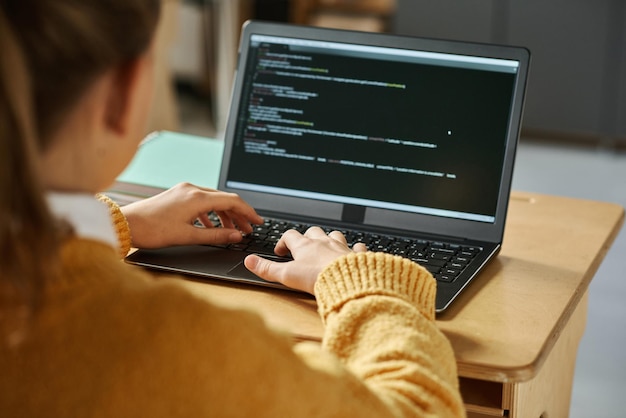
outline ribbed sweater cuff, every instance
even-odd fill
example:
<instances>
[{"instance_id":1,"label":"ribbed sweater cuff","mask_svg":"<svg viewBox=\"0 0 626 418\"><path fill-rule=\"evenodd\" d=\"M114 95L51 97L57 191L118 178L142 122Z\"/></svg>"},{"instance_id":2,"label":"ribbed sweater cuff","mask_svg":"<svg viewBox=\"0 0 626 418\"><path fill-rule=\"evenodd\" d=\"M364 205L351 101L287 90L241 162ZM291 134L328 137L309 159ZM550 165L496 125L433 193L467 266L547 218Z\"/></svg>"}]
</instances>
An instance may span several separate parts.
<instances>
[{"instance_id":1,"label":"ribbed sweater cuff","mask_svg":"<svg viewBox=\"0 0 626 418\"><path fill-rule=\"evenodd\" d=\"M371 295L385 295L403 298L418 308L424 316L431 320L435 318L435 305L436 283L431 274L422 267L407 259L382 253L362 252L349 254L336 260L320 273L315 287L315 291L319 312L324 322L330 313L338 311L348 301Z\"/></svg>"},{"instance_id":2,"label":"ribbed sweater cuff","mask_svg":"<svg viewBox=\"0 0 626 418\"><path fill-rule=\"evenodd\" d=\"M99 194L97 196L98 200L104 203L108 206L110 215L118 238L119 246L119 252L122 258L126 256L130 250L132 243L130 228L126 218L118 204L105 195Z\"/></svg>"}]
</instances>

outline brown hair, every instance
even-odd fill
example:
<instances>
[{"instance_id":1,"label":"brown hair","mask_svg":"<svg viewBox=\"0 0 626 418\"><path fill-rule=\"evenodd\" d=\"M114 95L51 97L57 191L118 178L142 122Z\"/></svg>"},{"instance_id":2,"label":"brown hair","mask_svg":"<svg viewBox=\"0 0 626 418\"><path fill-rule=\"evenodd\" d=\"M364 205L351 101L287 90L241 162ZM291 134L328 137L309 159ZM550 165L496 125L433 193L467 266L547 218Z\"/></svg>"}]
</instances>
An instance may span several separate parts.
<instances>
[{"instance_id":1,"label":"brown hair","mask_svg":"<svg viewBox=\"0 0 626 418\"><path fill-rule=\"evenodd\" d=\"M46 142L60 123L63 117L94 79L107 69L135 58L147 49L153 37L160 10L160 0L0 0L21 44L32 75L35 103L35 113L38 124L38 136L45 150Z\"/></svg>"},{"instance_id":2,"label":"brown hair","mask_svg":"<svg viewBox=\"0 0 626 418\"><path fill-rule=\"evenodd\" d=\"M54 246L53 241L52 220L43 200L41 183L38 174L32 115L31 90L23 57L8 23L0 13L0 48L3 52L0 63L0 156L5 160L0 163L0 255L1 275L3 280L13 280L13 288L24 290L30 283L17 281L20 276L37 277L40 269L51 260L50 253ZM32 263L31 254L35 254L41 257L41 263Z\"/></svg>"},{"instance_id":3,"label":"brown hair","mask_svg":"<svg viewBox=\"0 0 626 418\"><path fill-rule=\"evenodd\" d=\"M95 79L107 70L131 61L148 49L157 25L160 9L160 0L0 0L0 134L0 249L0 297L7 295L7 289L24 294L31 306L48 278L54 274L54 266L58 264L60 235L46 204L37 164L39 154L47 149L50 141L68 113Z\"/></svg>"}]
</instances>

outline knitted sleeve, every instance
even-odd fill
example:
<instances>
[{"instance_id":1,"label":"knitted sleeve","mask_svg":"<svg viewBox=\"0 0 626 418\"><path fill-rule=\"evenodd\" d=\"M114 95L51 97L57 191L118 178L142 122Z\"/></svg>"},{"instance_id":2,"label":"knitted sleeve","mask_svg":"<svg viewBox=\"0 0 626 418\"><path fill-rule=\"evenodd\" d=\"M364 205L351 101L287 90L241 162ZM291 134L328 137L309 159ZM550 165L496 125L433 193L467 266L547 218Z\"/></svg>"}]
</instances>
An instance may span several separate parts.
<instances>
[{"instance_id":1,"label":"knitted sleeve","mask_svg":"<svg viewBox=\"0 0 626 418\"><path fill-rule=\"evenodd\" d=\"M399 297L405 299L419 309L422 314L430 321L434 321L435 315L434 305L436 289L436 283L430 274L424 269L402 257L394 257L381 253L355 253L339 259L330 265L321 273L316 285L316 293L320 314L324 322L330 314L340 310L343 305L350 301L369 295L387 295ZM342 282L342 286L337 285Z\"/></svg>"},{"instance_id":2,"label":"knitted sleeve","mask_svg":"<svg viewBox=\"0 0 626 418\"><path fill-rule=\"evenodd\" d=\"M131 248L132 242L130 229L126 218L120 209L119 205L107 196L103 194L97 195L98 200L104 203L108 206L110 215L116 232L118 237L119 245L119 253L122 258L126 256Z\"/></svg>"},{"instance_id":3,"label":"knitted sleeve","mask_svg":"<svg viewBox=\"0 0 626 418\"><path fill-rule=\"evenodd\" d=\"M465 415L459 388L455 357L450 343L436 326L434 304L437 283L425 269L406 259L381 253L352 253L335 261L321 273L315 288L319 311L326 328L322 344L323 349L336 355L345 366L368 386L395 416L414 416L459 417Z\"/></svg>"}]
</instances>

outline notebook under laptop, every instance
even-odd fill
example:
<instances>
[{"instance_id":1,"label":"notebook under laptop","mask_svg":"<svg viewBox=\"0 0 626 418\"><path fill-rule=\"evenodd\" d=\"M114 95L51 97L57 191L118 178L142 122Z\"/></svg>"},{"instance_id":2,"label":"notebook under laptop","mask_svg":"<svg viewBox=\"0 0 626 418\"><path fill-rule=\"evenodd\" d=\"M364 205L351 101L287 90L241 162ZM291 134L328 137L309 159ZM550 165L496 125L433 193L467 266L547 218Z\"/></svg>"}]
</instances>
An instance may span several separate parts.
<instances>
[{"instance_id":1,"label":"notebook under laptop","mask_svg":"<svg viewBox=\"0 0 626 418\"><path fill-rule=\"evenodd\" d=\"M315 224L345 231L353 240L374 233L373 251L392 242L390 251L426 264L438 280L436 310L441 313L501 248L516 149L518 141L530 55L525 48L457 42L249 21L243 28L218 188L238 193L263 216L302 225ZM156 250L139 250L127 258L129 262L160 269L196 275L280 287L255 276L243 267L244 249L203 246L186 246ZM257 245L250 251L263 253Z\"/></svg>"}]
</instances>

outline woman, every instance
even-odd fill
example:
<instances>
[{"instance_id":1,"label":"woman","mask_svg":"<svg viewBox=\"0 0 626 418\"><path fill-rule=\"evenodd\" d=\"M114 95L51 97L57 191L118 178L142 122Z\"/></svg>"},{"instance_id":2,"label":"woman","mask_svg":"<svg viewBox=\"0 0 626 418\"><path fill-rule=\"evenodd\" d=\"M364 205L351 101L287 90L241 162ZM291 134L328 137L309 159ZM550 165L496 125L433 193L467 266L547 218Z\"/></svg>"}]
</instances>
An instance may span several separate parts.
<instances>
[{"instance_id":1,"label":"woman","mask_svg":"<svg viewBox=\"0 0 626 418\"><path fill-rule=\"evenodd\" d=\"M119 249L191 243L237 242L261 218L238 196L183 184L153 198L120 209L108 200L108 207L91 197L111 184L132 157L143 134L151 98L153 38L159 10L158 0L0 0L0 159L0 371L0 410L2 416L303 416L464 416L451 346L434 324L435 281L424 269L402 258L348 248L341 233L326 234L319 228L285 234L276 247L277 254L291 253L295 261L278 264L251 255L245 265L258 275L315 294L326 327L322 346L293 343L288 337L268 329L254 313L226 309L194 294L180 278L153 278L146 272L119 261ZM223 227L212 228L203 214L213 210L219 214ZM193 226L197 218L208 227Z\"/></svg>"}]
</instances>

